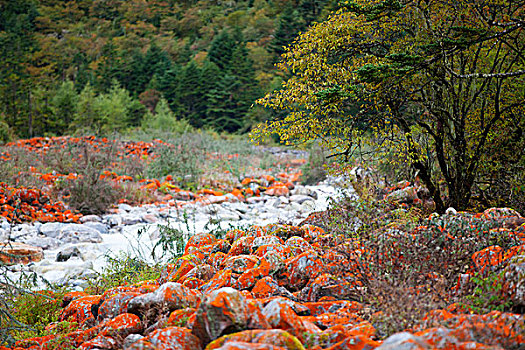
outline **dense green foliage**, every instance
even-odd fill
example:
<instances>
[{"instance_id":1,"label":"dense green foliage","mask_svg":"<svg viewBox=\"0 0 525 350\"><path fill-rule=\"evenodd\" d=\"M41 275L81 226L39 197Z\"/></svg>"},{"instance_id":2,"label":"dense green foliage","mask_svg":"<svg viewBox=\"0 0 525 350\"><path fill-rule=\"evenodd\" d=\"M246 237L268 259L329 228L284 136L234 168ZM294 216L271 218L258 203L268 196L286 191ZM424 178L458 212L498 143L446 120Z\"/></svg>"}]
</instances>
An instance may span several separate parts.
<instances>
[{"instance_id":1,"label":"dense green foliage","mask_svg":"<svg viewBox=\"0 0 525 350\"><path fill-rule=\"evenodd\" d=\"M139 126L147 112L155 115L157 103L163 98L169 103L172 118L185 119L194 127L208 127L228 131L245 131L255 122L267 119L268 113L259 108L250 108L254 100L280 84L282 77L273 67L283 49L296 35L314 21L322 18L335 2L327 0L174 1L157 0L65 1L51 0L0 0L0 124L0 141L15 135L20 137L54 135L90 130L97 133L109 133Z\"/></svg>"},{"instance_id":2,"label":"dense green foliage","mask_svg":"<svg viewBox=\"0 0 525 350\"><path fill-rule=\"evenodd\" d=\"M289 144L320 139L332 150L332 156L339 156L345 160L366 140L372 143L380 157L388 153L401 162L409 164L429 191L436 205L436 210L442 212L449 206L466 210L474 194L506 195L517 192L522 199L525 162L523 155L525 119L524 115L525 55L524 7L522 1L509 0L493 1L424 1L357 0L344 2L344 7L301 35L283 55L282 71L293 73L280 89L260 100L260 104L284 111L279 118L267 123L253 133L258 141L275 131Z\"/></svg>"}]
</instances>

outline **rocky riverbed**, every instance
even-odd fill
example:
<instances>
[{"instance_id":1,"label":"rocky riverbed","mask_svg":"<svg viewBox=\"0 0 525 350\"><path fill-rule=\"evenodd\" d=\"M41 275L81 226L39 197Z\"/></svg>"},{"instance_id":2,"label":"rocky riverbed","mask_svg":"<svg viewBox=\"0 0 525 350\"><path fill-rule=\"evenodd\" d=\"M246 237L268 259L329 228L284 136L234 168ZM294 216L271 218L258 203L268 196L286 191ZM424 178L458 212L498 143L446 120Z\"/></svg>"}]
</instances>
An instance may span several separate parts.
<instances>
[{"instance_id":1,"label":"rocky riverbed","mask_svg":"<svg viewBox=\"0 0 525 350\"><path fill-rule=\"evenodd\" d=\"M103 270L106 265L108 256L137 256L151 263L165 262L171 254L156 250L156 260L151 254L153 248L158 241L163 227L179 230L186 241L193 234L213 230L217 231L236 227L240 228L255 225L262 226L271 223L282 223L297 224L314 211L326 210L331 199L339 194L332 180L316 186L297 186L285 195L270 195L264 194L242 200L230 194L219 196L209 196L206 200L196 201L171 200L164 204L159 205L151 204L133 207L127 204L121 204L111 213L103 216L91 215L82 217L79 223L49 223L9 224L6 220L2 221L0 231L0 240L26 244L34 249L42 248L43 258L26 264L17 264L10 266L12 278L16 278L21 272L34 272L49 282L69 286L81 292L87 284L87 280Z\"/></svg>"}]
</instances>

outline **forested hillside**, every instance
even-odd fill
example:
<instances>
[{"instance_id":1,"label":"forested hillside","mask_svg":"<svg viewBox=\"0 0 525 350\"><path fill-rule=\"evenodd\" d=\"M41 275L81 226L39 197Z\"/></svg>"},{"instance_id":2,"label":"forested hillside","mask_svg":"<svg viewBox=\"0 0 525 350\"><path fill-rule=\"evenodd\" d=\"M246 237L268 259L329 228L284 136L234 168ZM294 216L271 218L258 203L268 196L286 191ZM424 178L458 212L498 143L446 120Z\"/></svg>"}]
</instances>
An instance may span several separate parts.
<instances>
[{"instance_id":1,"label":"forested hillside","mask_svg":"<svg viewBox=\"0 0 525 350\"><path fill-rule=\"evenodd\" d=\"M68 1L50 0L0 0L0 140L14 136L23 137L67 134L86 131L100 133L120 131L147 123L156 123L169 127L170 120L185 119L194 127L210 127L231 132L248 130L255 122L268 118L268 111L250 107L255 99L280 86L284 76L273 68L285 46L313 22L324 18L337 1L325 0L177 1L171 0L80 0Z\"/></svg>"}]
</instances>

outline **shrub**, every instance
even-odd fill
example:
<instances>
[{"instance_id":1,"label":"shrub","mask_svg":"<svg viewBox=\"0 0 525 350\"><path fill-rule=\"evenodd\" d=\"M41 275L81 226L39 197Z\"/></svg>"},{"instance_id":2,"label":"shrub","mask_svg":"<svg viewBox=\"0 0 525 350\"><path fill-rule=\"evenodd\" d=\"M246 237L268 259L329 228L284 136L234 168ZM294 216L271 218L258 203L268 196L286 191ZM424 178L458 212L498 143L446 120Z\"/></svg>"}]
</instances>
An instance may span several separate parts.
<instances>
[{"instance_id":1,"label":"shrub","mask_svg":"<svg viewBox=\"0 0 525 350\"><path fill-rule=\"evenodd\" d=\"M107 264L104 269L97 277L88 280L88 286L85 291L90 294L101 294L105 291L114 287L132 284L147 280L155 279L160 277L160 269L147 263L142 257L136 257L122 253L118 256L114 257L108 255L106 256Z\"/></svg>"},{"instance_id":2,"label":"shrub","mask_svg":"<svg viewBox=\"0 0 525 350\"><path fill-rule=\"evenodd\" d=\"M201 171L200 166L204 159L203 153L191 147L191 145L184 143L182 139L177 144L171 145L161 145L155 150L156 158L147 166L146 173L148 177L161 178L170 175L176 180L181 188L187 188L191 189L197 187L200 177Z\"/></svg>"},{"instance_id":3,"label":"shrub","mask_svg":"<svg viewBox=\"0 0 525 350\"><path fill-rule=\"evenodd\" d=\"M303 174L303 184L308 185L315 185L326 178L326 172L325 167L327 164L325 155L323 149L318 146L315 146L310 149L308 161L302 168Z\"/></svg>"}]
</instances>

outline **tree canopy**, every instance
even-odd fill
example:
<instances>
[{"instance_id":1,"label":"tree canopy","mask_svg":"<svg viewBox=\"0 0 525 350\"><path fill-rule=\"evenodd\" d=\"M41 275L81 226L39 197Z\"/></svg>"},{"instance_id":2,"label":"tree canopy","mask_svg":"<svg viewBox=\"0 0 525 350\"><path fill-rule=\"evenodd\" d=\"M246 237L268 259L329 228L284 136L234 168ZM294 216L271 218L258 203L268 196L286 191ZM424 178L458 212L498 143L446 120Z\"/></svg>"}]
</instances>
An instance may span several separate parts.
<instances>
[{"instance_id":1,"label":"tree canopy","mask_svg":"<svg viewBox=\"0 0 525 350\"><path fill-rule=\"evenodd\" d=\"M299 143L318 138L333 151L332 156L348 157L361 141L360 135L371 134L378 152L386 149L407 160L431 193L438 211L444 211L448 205L462 210L468 206L473 187L485 169L508 162L522 162L525 98L525 2L516 0L355 0L344 2L342 8L298 37L283 55L280 70L293 73L281 88L258 100L259 104L286 112L283 117L261 124L253 133L254 140L259 140L276 131L286 143ZM504 154L500 145L506 145Z\"/></svg>"}]
</instances>

